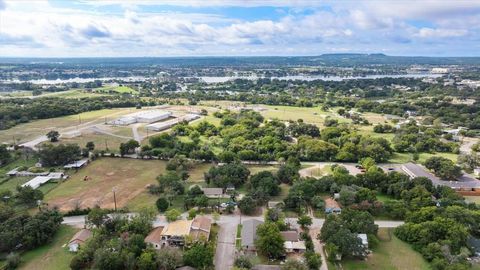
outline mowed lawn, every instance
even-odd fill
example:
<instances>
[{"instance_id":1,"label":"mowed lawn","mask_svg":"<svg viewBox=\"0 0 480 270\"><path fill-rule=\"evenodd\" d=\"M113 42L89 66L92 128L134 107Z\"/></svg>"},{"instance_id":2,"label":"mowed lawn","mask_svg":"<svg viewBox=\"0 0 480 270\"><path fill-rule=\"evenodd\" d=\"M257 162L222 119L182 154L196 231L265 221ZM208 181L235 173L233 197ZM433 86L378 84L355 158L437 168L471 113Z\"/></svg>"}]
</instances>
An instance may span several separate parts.
<instances>
[{"instance_id":1,"label":"mowed lawn","mask_svg":"<svg viewBox=\"0 0 480 270\"><path fill-rule=\"evenodd\" d=\"M393 229L380 228L378 234L380 241L378 247L374 248L373 253L365 261L355 260L349 260L342 263L343 269L346 270L358 270L362 269L375 270L426 270L431 269L427 261L408 244L400 240L393 235Z\"/></svg>"},{"instance_id":2,"label":"mowed lawn","mask_svg":"<svg viewBox=\"0 0 480 270\"><path fill-rule=\"evenodd\" d=\"M40 247L22 254L21 259L22 262L18 269L33 270L31 269L40 270L59 270L70 269L69 266L70 262L74 255L73 253L69 252L67 247L61 247L68 242L78 230L78 229L69 226L63 225L61 227L54 237L52 242Z\"/></svg>"},{"instance_id":3,"label":"mowed lawn","mask_svg":"<svg viewBox=\"0 0 480 270\"><path fill-rule=\"evenodd\" d=\"M156 177L165 171L166 162L155 160L144 160L112 158L102 158L91 163L77 172L72 174L70 178L56 187L46 194L45 201L51 206L57 206L63 211L73 210L77 206L81 208L93 207L97 204L103 208L114 208L113 188L115 189L117 205L118 209L122 207L146 190L147 185L156 183ZM90 179L84 182L86 176Z\"/></svg>"}]
</instances>

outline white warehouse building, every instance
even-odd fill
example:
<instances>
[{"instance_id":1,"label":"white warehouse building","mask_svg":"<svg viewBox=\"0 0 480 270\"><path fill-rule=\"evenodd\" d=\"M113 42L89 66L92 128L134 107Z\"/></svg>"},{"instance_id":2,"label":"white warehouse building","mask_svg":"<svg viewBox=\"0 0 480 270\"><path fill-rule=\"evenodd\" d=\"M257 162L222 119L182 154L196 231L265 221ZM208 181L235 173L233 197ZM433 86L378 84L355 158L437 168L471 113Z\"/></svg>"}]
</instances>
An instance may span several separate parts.
<instances>
[{"instance_id":1,"label":"white warehouse building","mask_svg":"<svg viewBox=\"0 0 480 270\"><path fill-rule=\"evenodd\" d=\"M189 122L197 119L201 117L200 116L196 114L188 114L168 121L157 123L147 125L146 128L149 130L158 131L162 131L170 128L179 123L183 121L185 121Z\"/></svg>"},{"instance_id":2,"label":"white warehouse building","mask_svg":"<svg viewBox=\"0 0 480 270\"><path fill-rule=\"evenodd\" d=\"M109 123L109 124L116 125L128 125L136 123L152 123L167 119L172 116L172 112L160 110L149 110L147 111L141 111L123 116L117 119L110 122Z\"/></svg>"},{"instance_id":3,"label":"white warehouse building","mask_svg":"<svg viewBox=\"0 0 480 270\"><path fill-rule=\"evenodd\" d=\"M152 123L163 120L169 118L172 114L172 112L159 110L151 110L147 111L143 111L128 115L136 119L137 122L144 123Z\"/></svg>"}]
</instances>

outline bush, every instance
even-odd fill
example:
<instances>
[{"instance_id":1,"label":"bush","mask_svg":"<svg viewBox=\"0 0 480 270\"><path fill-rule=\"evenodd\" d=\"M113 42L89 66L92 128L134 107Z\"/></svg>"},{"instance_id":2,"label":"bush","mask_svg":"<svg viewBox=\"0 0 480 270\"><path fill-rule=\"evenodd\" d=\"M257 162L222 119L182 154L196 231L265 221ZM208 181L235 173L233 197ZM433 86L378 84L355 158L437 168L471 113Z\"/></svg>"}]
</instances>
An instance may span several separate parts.
<instances>
[{"instance_id":1,"label":"bush","mask_svg":"<svg viewBox=\"0 0 480 270\"><path fill-rule=\"evenodd\" d=\"M234 265L239 268L247 269L251 269L253 266L252 262L250 260L247 256L239 256L239 257L235 259Z\"/></svg>"},{"instance_id":2,"label":"bush","mask_svg":"<svg viewBox=\"0 0 480 270\"><path fill-rule=\"evenodd\" d=\"M163 198L159 198L156 202L156 206L159 212L164 212L168 209L169 205L169 203L166 199L162 197Z\"/></svg>"},{"instance_id":3,"label":"bush","mask_svg":"<svg viewBox=\"0 0 480 270\"><path fill-rule=\"evenodd\" d=\"M6 269L16 269L20 263L21 261L20 256L16 253L11 252L6 258Z\"/></svg>"}]
</instances>

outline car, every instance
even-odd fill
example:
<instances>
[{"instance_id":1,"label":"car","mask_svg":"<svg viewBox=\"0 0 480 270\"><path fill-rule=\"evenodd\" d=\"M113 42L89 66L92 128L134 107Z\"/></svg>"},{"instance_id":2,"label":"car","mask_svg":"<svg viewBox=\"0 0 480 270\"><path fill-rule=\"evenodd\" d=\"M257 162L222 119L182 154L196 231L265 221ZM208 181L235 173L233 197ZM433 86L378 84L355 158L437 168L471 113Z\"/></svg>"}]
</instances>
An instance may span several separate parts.
<instances>
[{"instance_id":1,"label":"car","mask_svg":"<svg viewBox=\"0 0 480 270\"><path fill-rule=\"evenodd\" d=\"M392 167L388 168L388 171L392 171L396 169L393 168Z\"/></svg>"}]
</instances>

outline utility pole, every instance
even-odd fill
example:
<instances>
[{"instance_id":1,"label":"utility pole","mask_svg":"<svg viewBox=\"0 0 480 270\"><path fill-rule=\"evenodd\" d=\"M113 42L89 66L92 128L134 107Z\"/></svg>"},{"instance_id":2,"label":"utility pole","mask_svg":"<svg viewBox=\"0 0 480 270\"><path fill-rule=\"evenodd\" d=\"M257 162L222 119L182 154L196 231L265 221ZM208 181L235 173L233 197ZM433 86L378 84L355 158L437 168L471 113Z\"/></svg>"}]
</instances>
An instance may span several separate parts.
<instances>
[{"instance_id":1,"label":"utility pole","mask_svg":"<svg viewBox=\"0 0 480 270\"><path fill-rule=\"evenodd\" d=\"M114 188L111 190L113 191L114 205L114 211L117 212L116 196L116 189Z\"/></svg>"}]
</instances>

